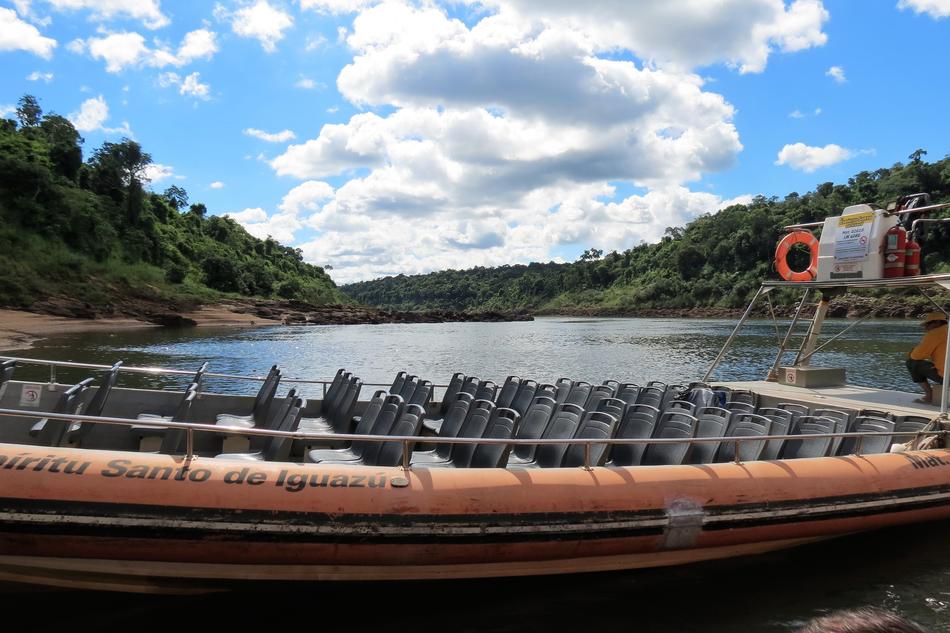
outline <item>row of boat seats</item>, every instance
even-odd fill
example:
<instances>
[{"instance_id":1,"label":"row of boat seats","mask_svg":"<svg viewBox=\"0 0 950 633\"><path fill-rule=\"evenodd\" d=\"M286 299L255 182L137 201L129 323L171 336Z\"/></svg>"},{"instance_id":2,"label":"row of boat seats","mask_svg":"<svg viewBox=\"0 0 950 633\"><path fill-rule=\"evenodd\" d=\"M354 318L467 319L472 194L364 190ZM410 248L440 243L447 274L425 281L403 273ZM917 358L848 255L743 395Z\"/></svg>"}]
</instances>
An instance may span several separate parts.
<instances>
[{"instance_id":1,"label":"row of boat seats","mask_svg":"<svg viewBox=\"0 0 950 633\"><path fill-rule=\"evenodd\" d=\"M355 431L357 436L366 435L403 437L419 437L426 409L420 404L407 403L401 395L380 390L373 395L359 419ZM401 461L404 449L403 442L399 440L387 441L355 439L348 447L308 450L305 455L305 460L310 463L327 463L347 465L397 466ZM415 441L409 441L410 451Z\"/></svg>"},{"instance_id":2,"label":"row of boat seats","mask_svg":"<svg viewBox=\"0 0 950 633\"><path fill-rule=\"evenodd\" d=\"M536 381L515 376L509 376L497 392L494 383L456 373L449 382L440 409L441 419L425 420L424 428L434 434L440 434L444 418L457 393L467 393L477 400L492 400L496 406L515 410L520 416L524 417L534 398L538 396L552 397L557 405L572 404L591 411L597 410L600 400L611 399L620 400L623 406L639 403L662 408L681 394L685 388L680 385L669 385L655 380L642 387L633 383L624 383L614 380L606 380L601 386L582 381L577 381L567 378L560 378L553 384L541 384Z\"/></svg>"},{"instance_id":3,"label":"row of boat seats","mask_svg":"<svg viewBox=\"0 0 950 633\"><path fill-rule=\"evenodd\" d=\"M109 397L117 381L122 362L118 361L105 374L91 398L87 401L86 393L95 381L94 376L83 380L61 394L52 412L57 413L96 416L102 416ZM64 444L75 446L80 444L83 439L93 427L92 423L77 421L68 422L60 421L53 421L43 418L34 423L28 434L37 440L39 444L47 446L57 446ZM0 367L0 380L6 375L7 367Z\"/></svg>"}]
</instances>

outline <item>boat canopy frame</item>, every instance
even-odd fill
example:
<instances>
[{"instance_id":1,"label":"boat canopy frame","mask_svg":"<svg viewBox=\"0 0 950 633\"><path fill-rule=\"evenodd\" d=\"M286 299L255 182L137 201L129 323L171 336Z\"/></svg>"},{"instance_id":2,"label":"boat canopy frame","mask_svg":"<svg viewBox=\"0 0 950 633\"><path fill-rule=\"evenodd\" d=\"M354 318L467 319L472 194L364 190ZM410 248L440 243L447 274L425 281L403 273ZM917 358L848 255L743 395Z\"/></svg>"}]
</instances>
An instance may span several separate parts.
<instances>
[{"instance_id":1,"label":"boat canopy frame","mask_svg":"<svg viewBox=\"0 0 950 633\"><path fill-rule=\"evenodd\" d=\"M786 345L799 319L809 293L814 290L845 292L856 289L916 288L941 311L947 314L947 310L934 301L923 289L930 287L935 287L950 290L950 273L935 274L896 278L855 280L841 280L798 282L779 280L767 280L763 281L739 320L702 379L704 382L709 380L736 338L739 332L751 315L755 306L762 297L769 298L771 313L771 301L768 294L777 289L799 289L804 290L803 296L793 317L775 362L766 379L771 378L780 361ZM795 362L806 361L817 351L867 318L865 317L850 325L817 348L814 347L825 316L823 311L819 310L812 322ZM940 388L941 396L940 419L948 419L948 400L950 400L950 380L946 379L950 374L950 337L948 337L944 365L942 374L945 378ZM813 348L804 353L807 345Z\"/></svg>"}]
</instances>

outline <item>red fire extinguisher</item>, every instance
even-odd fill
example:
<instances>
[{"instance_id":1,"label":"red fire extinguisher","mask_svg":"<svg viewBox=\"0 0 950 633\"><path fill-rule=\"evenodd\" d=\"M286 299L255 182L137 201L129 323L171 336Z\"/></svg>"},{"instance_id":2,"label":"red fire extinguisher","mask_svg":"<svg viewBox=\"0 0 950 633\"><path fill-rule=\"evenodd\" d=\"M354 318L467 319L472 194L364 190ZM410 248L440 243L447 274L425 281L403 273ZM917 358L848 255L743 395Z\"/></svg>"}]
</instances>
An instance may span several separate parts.
<instances>
[{"instance_id":1,"label":"red fire extinguisher","mask_svg":"<svg viewBox=\"0 0 950 633\"><path fill-rule=\"evenodd\" d=\"M905 276L906 259L908 251L907 236L907 230L900 226L894 226L886 232L885 237L884 262L884 278L890 278L901 277Z\"/></svg>"},{"instance_id":2,"label":"red fire extinguisher","mask_svg":"<svg viewBox=\"0 0 950 633\"><path fill-rule=\"evenodd\" d=\"M904 268L906 276L913 276L921 274L921 246L916 240L914 234L910 234L906 242L905 253L905 261Z\"/></svg>"}]
</instances>

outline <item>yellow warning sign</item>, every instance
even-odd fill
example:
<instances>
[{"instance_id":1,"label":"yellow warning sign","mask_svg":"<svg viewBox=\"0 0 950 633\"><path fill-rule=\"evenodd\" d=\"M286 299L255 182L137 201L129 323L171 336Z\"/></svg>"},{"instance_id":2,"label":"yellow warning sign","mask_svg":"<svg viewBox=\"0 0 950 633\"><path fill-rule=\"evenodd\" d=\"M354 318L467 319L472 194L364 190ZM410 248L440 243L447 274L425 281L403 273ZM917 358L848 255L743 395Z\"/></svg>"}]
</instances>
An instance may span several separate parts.
<instances>
[{"instance_id":1,"label":"yellow warning sign","mask_svg":"<svg viewBox=\"0 0 950 633\"><path fill-rule=\"evenodd\" d=\"M838 228L854 228L865 224L869 224L873 222L875 215L873 212L863 212L839 217Z\"/></svg>"}]
</instances>

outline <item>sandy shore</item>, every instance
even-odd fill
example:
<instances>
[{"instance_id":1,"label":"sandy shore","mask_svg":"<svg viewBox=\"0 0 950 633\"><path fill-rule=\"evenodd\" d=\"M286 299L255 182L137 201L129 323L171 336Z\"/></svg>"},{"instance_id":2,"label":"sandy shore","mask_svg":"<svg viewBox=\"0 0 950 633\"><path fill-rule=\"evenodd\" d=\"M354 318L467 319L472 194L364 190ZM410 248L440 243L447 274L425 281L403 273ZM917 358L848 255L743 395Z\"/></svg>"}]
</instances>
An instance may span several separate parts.
<instances>
[{"instance_id":1,"label":"sandy shore","mask_svg":"<svg viewBox=\"0 0 950 633\"><path fill-rule=\"evenodd\" d=\"M13 310L0 309L0 350L7 351L27 349L37 341L49 336L82 332L96 332L161 327L145 321L129 318L78 319ZM181 315L197 322L198 327L247 327L280 323L277 321L264 319L252 314L245 314L233 312L225 306L205 306L196 311Z\"/></svg>"}]
</instances>

